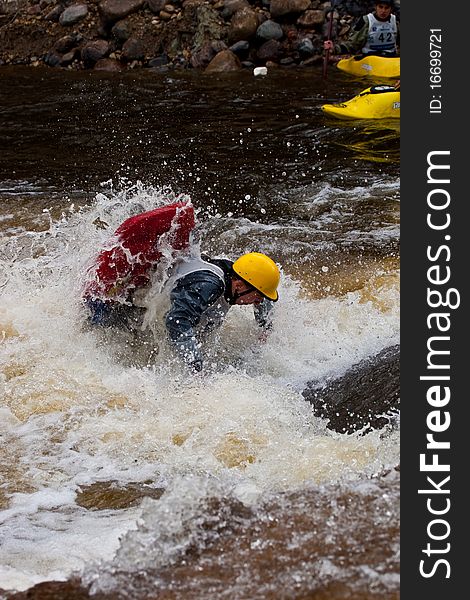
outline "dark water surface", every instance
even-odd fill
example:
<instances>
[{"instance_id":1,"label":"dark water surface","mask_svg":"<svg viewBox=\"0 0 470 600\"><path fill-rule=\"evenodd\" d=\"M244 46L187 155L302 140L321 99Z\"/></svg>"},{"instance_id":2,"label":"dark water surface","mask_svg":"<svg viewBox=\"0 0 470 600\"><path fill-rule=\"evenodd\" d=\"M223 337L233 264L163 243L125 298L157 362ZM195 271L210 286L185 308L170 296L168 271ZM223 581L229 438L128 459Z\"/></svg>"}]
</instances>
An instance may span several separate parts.
<instances>
[{"instance_id":1,"label":"dark water surface","mask_svg":"<svg viewBox=\"0 0 470 600\"><path fill-rule=\"evenodd\" d=\"M378 174L397 176L399 157L399 125L397 121L359 122L341 122L323 116L319 107L326 102L343 100L367 87L367 83L340 73L331 68L329 77L324 83L319 73L310 71L271 70L268 76L254 77L251 72L218 76L206 76L189 72L163 76L143 71L111 75L89 72L58 72L53 70L7 68L0 70L0 139L2 154L0 177L3 191L8 191L8 180L13 191L21 190L20 181L28 183L33 191L91 191L102 181L119 176L183 188L198 204L214 198L226 208L235 211L245 195L268 197L274 189L309 184L327 177L331 183L347 180L358 183Z\"/></svg>"},{"instance_id":2,"label":"dark water surface","mask_svg":"<svg viewBox=\"0 0 470 600\"><path fill-rule=\"evenodd\" d=\"M308 382L334 381L355 363L399 342L399 206L400 132L398 120L341 122L325 117L320 108L323 103L348 99L370 85L330 68L326 83L320 70L271 69L265 78L246 72L221 76L176 72L164 75L146 71L112 74L7 67L0 69L0 471L0 534L5 541L0 552L0 587L13 593L42 582L75 580L37 593L35 597L88 598L88 587L97 598L345 598L353 599L398 598L399 444L397 424L365 435L331 432L300 394ZM259 348L249 313L235 311L209 353L213 369L195 380L161 357L151 361L131 348L133 361L123 361L115 350L124 340L99 338L81 326L80 283L86 263L123 219L182 194L191 199L198 212L202 249L230 257L255 249L269 253L282 266L283 276L273 335Z\"/></svg>"}]
</instances>

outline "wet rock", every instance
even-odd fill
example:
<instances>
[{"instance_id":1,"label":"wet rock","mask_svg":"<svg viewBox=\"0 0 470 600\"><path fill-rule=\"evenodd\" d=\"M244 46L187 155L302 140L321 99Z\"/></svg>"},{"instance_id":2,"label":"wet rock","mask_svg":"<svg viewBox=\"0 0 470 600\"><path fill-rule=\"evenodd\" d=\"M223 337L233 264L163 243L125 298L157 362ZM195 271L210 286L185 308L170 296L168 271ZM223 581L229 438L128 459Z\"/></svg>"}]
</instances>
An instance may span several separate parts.
<instances>
[{"instance_id":1,"label":"wet rock","mask_svg":"<svg viewBox=\"0 0 470 600\"><path fill-rule=\"evenodd\" d=\"M127 61L139 60L143 60L145 54L143 44L141 40L133 37L130 37L124 44L122 48L122 58Z\"/></svg>"},{"instance_id":2,"label":"wet rock","mask_svg":"<svg viewBox=\"0 0 470 600\"><path fill-rule=\"evenodd\" d=\"M74 36L70 35L66 35L57 40L54 46L54 50L62 54L69 52L73 48L74 48L76 44L76 40Z\"/></svg>"},{"instance_id":3,"label":"wet rock","mask_svg":"<svg viewBox=\"0 0 470 600\"><path fill-rule=\"evenodd\" d=\"M237 42L231 46L230 46L229 50L230 50L235 54L240 57L242 56L245 57L247 56L250 48L250 45L248 41L244 40L239 40L241 41Z\"/></svg>"},{"instance_id":4,"label":"wet rock","mask_svg":"<svg viewBox=\"0 0 470 600\"><path fill-rule=\"evenodd\" d=\"M190 62L193 68L201 69L205 69L209 64L215 56L217 54L210 42L206 42L203 47L199 50L193 53Z\"/></svg>"},{"instance_id":5,"label":"wet rock","mask_svg":"<svg viewBox=\"0 0 470 600\"><path fill-rule=\"evenodd\" d=\"M12 593L4 596L0 593L0 598L7 600L87 600L94 597L88 593L88 588L82 585L80 580L72 578L68 581L48 581L37 584L24 592Z\"/></svg>"},{"instance_id":6,"label":"wet rock","mask_svg":"<svg viewBox=\"0 0 470 600\"><path fill-rule=\"evenodd\" d=\"M231 44L241 40L248 40L254 36L258 27L258 21L256 13L251 8L247 7L239 10L232 17L228 33L228 38Z\"/></svg>"},{"instance_id":7,"label":"wet rock","mask_svg":"<svg viewBox=\"0 0 470 600\"><path fill-rule=\"evenodd\" d=\"M47 52L44 58L44 63L49 66L51 67L55 67L60 66L62 58L62 57L59 53L54 51Z\"/></svg>"},{"instance_id":8,"label":"wet rock","mask_svg":"<svg viewBox=\"0 0 470 600\"><path fill-rule=\"evenodd\" d=\"M98 60L94 66L94 70L96 71L115 72L119 72L123 70L123 66L116 59L110 58L103 58Z\"/></svg>"},{"instance_id":9,"label":"wet rock","mask_svg":"<svg viewBox=\"0 0 470 600\"><path fill-rule=\"evenodd\" d=\"M120 42L124 42L130 37L131 33L130 25L127 20L120 20L113 26L111 32L113 36L116 40Z\"/></svg>"},{"instance_id":10,"label":"wet rock","mask_svg":"<svg viewBox=\"0 0 470 600\"><path fill-rule=\"evenodd\" d=\"M259 26L256 32L256 37L264 42L273 39L278 40L282 38L284 34L282 28L279 24L272 20L266 20Z\"/></svg>"},{"instance_id":11,"label":"wet rock","mask_svg":"<svg viewBox=\"0 0 470 600\"><path fill-rule=\"evenodd\" d=\"M64 6L59 4L46 14L44 18L45 20L53 22L58 22L60 17L60 16L64 10Z\"/></svg>"},{"instance_id":12,"label":"wet rock","mask_svg":"<svg viewBox=\"0 0 470 600\"><path fill-rule=\"evenodd\" d=\"M165 490L161 488L153 488L141 483L133 483L125 485L119 483L115 481L107 481L105 482L96 482L90 485L82 487L77 494L76 503L81 506L89 510L114 510L125 509L139 504L144 497L150 497L155 499L159 499ZM103 59L102 65L106 60L109 65L113 59Z\"/></svg>"},{"instance_id":13,"label":"wet rock","mask_svg":"<svg viewBox=\"0 0 470 600\"><path fill-rule=\"evenodd\" d=\"M60 66L64 67L68 66L73 63L75 59L79 57L80 53L78 49L79 48L76 48L64 54L63 55L61 61Z\"/></svg>"},{"instance_id":14,"label":"wet rock","mask_svg":"<svg viewBox=\"0 0 470 600\"><path fill-rule=\"evenodd\" d=\"M167 563L159 560L157 545L134 544L135 564L127 570L113 572L115 585L110 591L96 591L91 596L85 584L75 577L65 582L51 581L40 583L26 591L11 596L8 600L158 600L200 599L211 598L264 599L289 598L317 600L398 600L400 596L400 563L398 550L400 538L400 476L397 470L351 484L330 484L270 495L254 510L232 498L209 498L190 524L196 543L184 545L186 537L181 534L177 539L180 549ZM143 556L143 552L155 552L155 560L151 562L151 556ZM289 589L287 594L266 591ZM168 536L168 547L175 543L173 537Z\"/></svg>"},{"instance_id":15,"label":"wet rock","mask_svg":"<svg viewBox=\"0 0 470 600\"><path fill-rule=\"evenodd\" d=\"M308 58L314 55L315 51L314 46L310 38L303 38L299 40L295 43L295 48L299 53L302 59Z\"/></svg>"},{"instance_id":16,"label":"wet rock","mask_svg":"<svg viewBox=\"0 0 470 600\"><path fill-rule=\"evenodd\" d=\"M81 58L84 63L87 67L93 66L97 61L105 57L108 53L110 49L108 42L105 40L100 39L88 43L82 48L81 53Z\"/></svg>"},{"instance_id":17,"label":"wet rock","mask_svg":"<svg viewBox=\"0 0 470 600\"><path fill-rule=\"evenodd\" d=\"M61 14L59 18L59 23L63 26L71 26L81 21L87 16L88 12L88 7L84 4L75 4L66 8Z\"/></svg>"},{"instance_id":18,"label":"wet rock","mask_svg":"<svg viewBox=\"0 0 470 600\"><path fill-rule=\"evenodd\" d=\"M282 17L288 15L301 13L308 9L310 5L310 0L271 0L270 7L270 13L273 18Z\"/></svg>"},{"instance_id":19,"label":"wet rock","mask_svg":"<svg viewBox=\"0 0 470 600\"><path fill-rule=\"evenodd\" d=\"M247 0L224 0L224 7L221 13L224 19L228 20L238 11L244 8L248 8L251 6Z\"/></svg>"},{"instance_id":20,"label":"wet rock","mask_svg":"<svg viewBox=\"0 0 470 600\"><path fill-rule=\"evenodd\" d=\"M222 51L227 49L227 46L224 41L220 40L215 40L211 41L211 46L214 51L216 54Z\"/></svg>"},{"instance_id":21,"label":"wet rock","mask_svg":"<svg viewBox=\"0 0 470 600\"><path fill-rule=\"evenodd\" d=\"M153 58L148 61L148 66L151 68L159 68L168 65L169 61L168 55L164 54L160 54L162 55Z\"/></svg>"},{"instance_id":22,"label":"wet rock","mask_svg":"<svg viewBox=\"0 0 470 600\"><path fill-rule=\"evenodd\" d=\"M310 28L321 27L325 21L325 16L323 10L307 10L297 19L297 24L306 28Z\"/></svg>"},{"instance_id":23,"label":"wet rock","mask_svg":"<svg viewBox=\"0 0 470 600\"><path fill-rule=\"evenodd\" d=\"M390 415L398 413L400 405L400 346L396 345L385 349L374 356L366 359L351 368L340 378L321 387L311 382L303 393L304 398L311 403L317 416L328 419L328 428L341 433L350 433L361 430L379 429L390 423Z\"/></svg>"},{"instance_id":24,"label":"wet rock","mask_svg":"<svg viewBox=\"0 0 470 600\"><path fill-rule=\"evenodd\" d=\"M233 71L241 69L241 64L239 59L234 53L227 49L223 51L216 55L205 70L205 73L217 73Z\"/></svg>"},{"instance_id":25,"label":"wet rock","mask_svg":"<svg viewBox=\"0 0 470 600\"><path fill-rule=\"evenodd\" d=\"M124 18L129 15L138 11L144 5L144 0L105 0L99 4L98 9L101 18L105 24L110 24Z\"/></svg>"},{"instance_id":26,"label":"wet rock","mask_svg":"<svg viewBox=\"0 0 470 600\"><path fill-rule=\"evenodd\" d=\"M258 50L256 54L258 60L264 62L268 61L272 61L276 62L280 58L282 51L282 46L280 42L276 40L269 40L263 44Z\"/></svg>"}]
</instances>

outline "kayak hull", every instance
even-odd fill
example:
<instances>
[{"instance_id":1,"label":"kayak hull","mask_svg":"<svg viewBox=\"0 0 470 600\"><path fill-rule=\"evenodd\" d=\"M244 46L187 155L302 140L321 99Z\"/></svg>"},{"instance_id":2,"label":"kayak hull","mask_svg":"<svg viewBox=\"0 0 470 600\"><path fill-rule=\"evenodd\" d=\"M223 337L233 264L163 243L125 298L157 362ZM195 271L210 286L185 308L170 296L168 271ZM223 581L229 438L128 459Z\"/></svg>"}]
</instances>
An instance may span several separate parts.
<instances>
[{"instance_id":1,"label":"kayak hull","mask_svg":"<svg viewBox=\"0 0 470 600\"><path fill-rule=\"evenodd\" d=\"M337 64L337 68L352 75L361 76L366 76L392 78L396 78L400 77L400 57L392 57L370 56L358 60L354 57L340 60Z\"/></svg>"},{"instance_id":2,"label":"kayak hull","mask_svg":"<svg viewBox=\"0 0 470 600\"><path fill-rule=\"evenodd\" d=\"M355 119L392 119L400 118L400 92L389 86L375 86L366 89L356 96L344 103L326 104L321 107L323 112L327 115L346 120Z\"/></svg>"}]
</instances>

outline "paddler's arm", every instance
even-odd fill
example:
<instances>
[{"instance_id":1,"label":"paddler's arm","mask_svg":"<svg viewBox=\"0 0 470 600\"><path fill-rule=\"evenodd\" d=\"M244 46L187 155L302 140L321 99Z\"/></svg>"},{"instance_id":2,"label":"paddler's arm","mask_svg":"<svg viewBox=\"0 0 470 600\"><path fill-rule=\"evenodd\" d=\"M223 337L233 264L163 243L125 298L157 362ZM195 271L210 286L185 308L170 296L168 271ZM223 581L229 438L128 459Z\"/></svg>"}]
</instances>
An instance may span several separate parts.
<instances>
[{"instance_id":1,"label":"paddler's arm","mask_svg":"<svg viewBox=\"0 0 470 600\"><path fill-rule=\"evenodd\" d=\"M200 271L191 273L179 280L170 294L171 307L165 318L166 327L171 344L184 362L196 371L202 370L203 359L198 340L194 329L199 323L204 312L222 296L225 288L222 280L210 271Z\"/></svg>"},{"instance_id":2,"label":"paddler's arm","mask_svg":"<svg viewBox=\"0 0 470 600\"><path fill-rule=\"evenodd\" d=\"M368 20L365 15L357 20L351 31L347 40L337 44L335 44L330 40L326 40L324 43L324 49L327 49L335 54L356 54L365 46L368 35Z\"/></svg>"},{"instance_id":3,"label":"paddler's arm","mask_svg":"<svg viewBox=\"0 0 470 600\"><path fill-rule=\"evenodd\" d=\"M274 302L265 299L258 305L254 305L254 317L256 322L261 329L259 340L263 342L267 340L268 333L272 330L273 325L272 320L273 315L272 310L274 307Z\"/></svg>"}]
</instances>

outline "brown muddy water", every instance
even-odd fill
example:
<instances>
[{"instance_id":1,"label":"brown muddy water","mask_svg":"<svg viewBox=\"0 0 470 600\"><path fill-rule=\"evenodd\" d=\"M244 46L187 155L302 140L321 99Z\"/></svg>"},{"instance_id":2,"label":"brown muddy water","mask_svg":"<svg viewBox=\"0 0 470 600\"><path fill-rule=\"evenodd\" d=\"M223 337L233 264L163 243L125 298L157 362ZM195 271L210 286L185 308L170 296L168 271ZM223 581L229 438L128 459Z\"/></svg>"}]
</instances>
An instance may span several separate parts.
<instances>
[{"instance_id":1,"label":"brown muddy water","mask_svg":"<svg viewBox=\"0 0 470 600\"><path fill-rule=\"evenodd\" d=\"M266 77L255 77L249 72L212 77L190 73L157 74L147 71L109 75L22 68L0 69L0 579L0 596L19 598L237 598L394 599L399 597L399 428L397 417L381 430L339 434L313 412L301 393L312 381L317 387L341 377L351 366L399 342L399 121L341 122L324 117L320 104L350 98L368 84L331 69L326 83L318 70L270 70ZM263 345L257 338L249 308L236 307L205 349L208 369L199 376L189 376L170 356L156 326L144 348L119 333L103 335L85 328L80 295L85 268L112 231L128 216L165 204L175 198L191 200L197 211L199 247L210 254L232 258L251 249L268 253L282 266L282 279L272 334ZM150 293L147 306L157 301Z\"/></svg>"}]
</instances>

